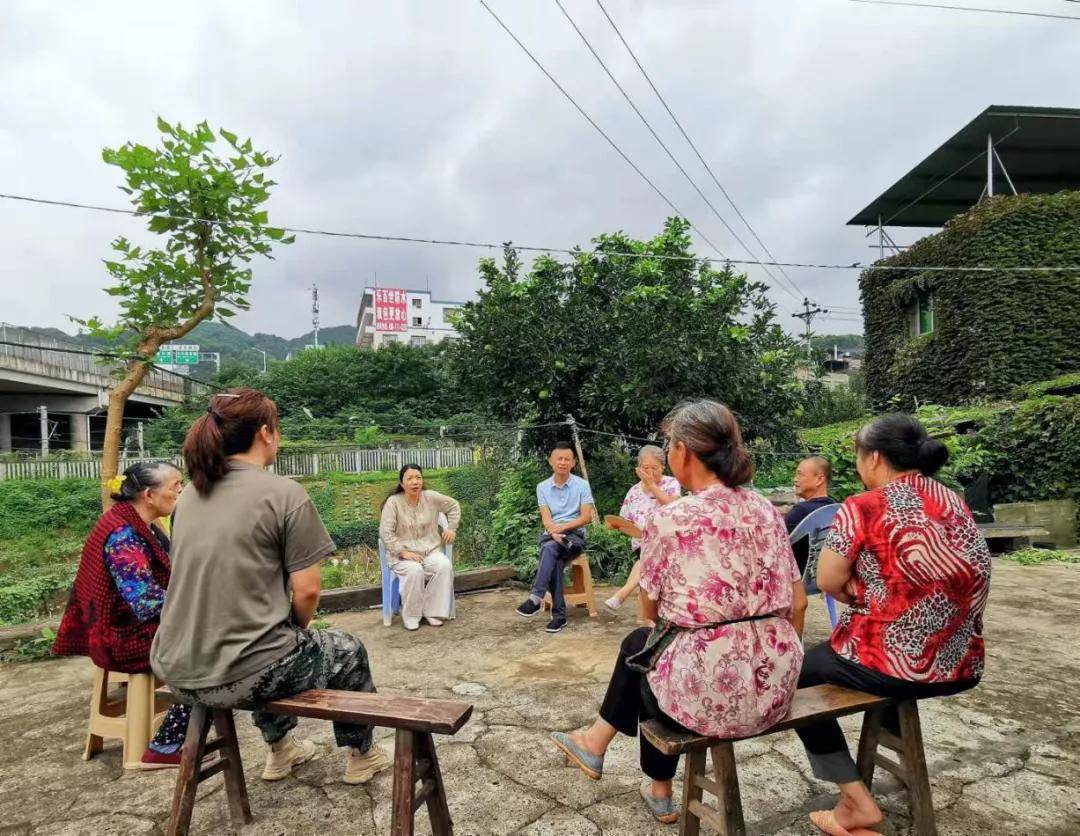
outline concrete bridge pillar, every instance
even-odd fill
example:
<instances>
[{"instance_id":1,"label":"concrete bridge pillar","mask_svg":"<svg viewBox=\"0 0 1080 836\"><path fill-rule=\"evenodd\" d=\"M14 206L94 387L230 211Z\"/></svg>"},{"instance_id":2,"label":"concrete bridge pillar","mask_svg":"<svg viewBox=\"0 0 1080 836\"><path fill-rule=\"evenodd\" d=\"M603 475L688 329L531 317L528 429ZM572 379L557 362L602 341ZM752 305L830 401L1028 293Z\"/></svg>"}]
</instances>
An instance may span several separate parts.
<instances>
[{"instance_id":1,"label":"concrete bridge pillar","mask_svg":"<svg viewBox=\"0 0 1080 836\"><path fill-rule=\"evenodd\" d=\"M71 450L75 452L90 452L89 424L89 415L73 413L69 415L70 427Z\"/></svg>"},{"instance_id":2,"label":"concrete bridge pillar","mask_svg":"<svg viewBox=\"0 0 1080 836\"><path fill-rule=\"evenodd\" d=\"M0 414L0 453L8 453L12 451L11 415L7 414Z\"/></svg>"}]
</instances>

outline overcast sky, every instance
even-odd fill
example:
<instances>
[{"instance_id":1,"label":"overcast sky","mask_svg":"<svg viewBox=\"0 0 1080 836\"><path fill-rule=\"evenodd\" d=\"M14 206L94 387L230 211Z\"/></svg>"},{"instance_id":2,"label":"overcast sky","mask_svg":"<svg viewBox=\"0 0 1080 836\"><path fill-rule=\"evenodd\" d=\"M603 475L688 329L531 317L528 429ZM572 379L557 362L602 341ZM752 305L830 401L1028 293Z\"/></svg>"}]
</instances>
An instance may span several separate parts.
<instances>
[{"instance_id":1,"label":"overcast sky","mask_svg":"<svg viewBox=\"0 0 1080 836\"><path fill-rule=\"evenodd\" d=\"M280 184L268 206L272 223L325 229L562 247L585 243L598 233L620 229L640 238L656 234L670 210L585 121L476 2L185 2L7 2L0 36L0 192L125 207L118 170L101 163L100 150L129 140L156 143L155 117L223 126L282 156L273 173ZM865 5L839 0L708 0L699 2L604 0L606 7L726 189L780 260L848 263L873 259L862 230L845 221L989 104L1080 107L1080 22ZM476 250L302 236L274 261L256 262L252 311L235 319L241 328L295 336L310 328L308 288L318 282L324 326L352 322L365 284L431 289L441 299L468 299L478 287ZM103 260L115 235L138 236L142 223L118 216L0 201L0 321L71 328L65 315L111 314ZM494 10L664 193L728 255L746 256L649 135L551 0L489 0ZM754 244L680 137L593 0L564 0L564 5L685 167L745 240ZM799 290L824 305L858 306L857 272L789 269ZM1070 13L1078 5L1055 0L1009 0L1009 8ZM796 299L777 288L771 292L787 325ZM817 322L819 331L858 331L858 322Z\"/></svg>"}]
</instances>

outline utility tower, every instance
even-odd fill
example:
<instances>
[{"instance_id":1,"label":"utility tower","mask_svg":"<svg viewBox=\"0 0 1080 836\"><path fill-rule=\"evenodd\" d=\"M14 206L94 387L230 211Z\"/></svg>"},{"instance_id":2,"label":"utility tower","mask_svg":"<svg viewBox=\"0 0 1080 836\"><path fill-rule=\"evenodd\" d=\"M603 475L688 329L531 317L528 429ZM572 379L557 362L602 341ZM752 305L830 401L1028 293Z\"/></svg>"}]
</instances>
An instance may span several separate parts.
<instances>
[{"instance_id":1,"label":"utility tower","mask_svg":"<svg viewBox=\"0 0 1080 836\"><path fill-rule=\"evenodd\" d=\"M808 359L812 357L811 339L812 335L812 320L819 315L829 313L828 309L821 308L804 297L803 306L804 310L800 313L794 313L793 317L803 320L805 327L804 337L806 342L806 347Z\"/></svg>"},{"instance_id":2,"label":"utility tower","mask_svg":"<svg viewBox=\"0 0 1080 836\"><path fill-rule=\"evenodd\" d=\"M315 348L319 348L319 308L317 284L313 284L311 288L312 300L312 314L313 336L313 343Z\"/></svg>"}]
</instances>

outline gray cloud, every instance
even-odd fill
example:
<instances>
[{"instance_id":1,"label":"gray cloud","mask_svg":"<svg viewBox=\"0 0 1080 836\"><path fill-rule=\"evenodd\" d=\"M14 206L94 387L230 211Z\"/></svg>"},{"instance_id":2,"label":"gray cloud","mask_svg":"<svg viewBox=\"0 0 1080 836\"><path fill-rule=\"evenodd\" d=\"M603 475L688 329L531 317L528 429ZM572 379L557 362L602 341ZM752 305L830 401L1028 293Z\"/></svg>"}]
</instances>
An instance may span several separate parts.
<instances>
[{"instance_id":1,"label":"gray cloud","mask_svg":"<svg viewBox=\"0 0 1080 836\"><path fill-rule=\"evenodd\" d=\"M155 116L224 125L282 156L270 216L279 223L344 230L556 246L583 244L598 233L620 229L641 237L654 234L670 211L583 120L475 2L409 3L190 2L183 11L146 3L7 3L0 38L0 190L123 206L116 173L100 161L100 148L133 139L153 142ZM650 3L610 0L609 10L720 178L777 257L847 263L872 257L861 230L844 226L845 220L988 104L1080 105L1071 69L1080 64L1080 30L1065 22L855 5L841 1ZM252 312L237 319L241 327L292 336L308 329L306 286L319 282L324 324L353 321L362 286L377 276L381 284L430 288L444 298L467 298L477 287L475 250L302 237L274 261L257 263ZM0 320L65 327L64 314L110 314L102 260L114 235L143 236L133 219L0 202ZM551 2L493 0L493 6L552 72L673 201L730 256L744 254L652 140ZM567 7L668 144L745 241L752 243L668 120L591 0L568 0ZM858 305L855 272L788 270L802 291L827 304ZM787 323L795 300L778 289L773 295ZM837 320L828 330L850 330L858 325Z\"/></svg>"}]
</instances>

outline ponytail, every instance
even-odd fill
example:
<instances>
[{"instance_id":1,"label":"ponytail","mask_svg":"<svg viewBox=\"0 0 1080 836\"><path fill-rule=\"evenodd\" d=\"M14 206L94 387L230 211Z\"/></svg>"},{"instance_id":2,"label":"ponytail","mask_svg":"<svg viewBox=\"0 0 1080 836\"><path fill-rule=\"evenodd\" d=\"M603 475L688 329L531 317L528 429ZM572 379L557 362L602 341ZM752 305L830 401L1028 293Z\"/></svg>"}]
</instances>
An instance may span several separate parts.
<instances>
[{"instance_id":1,"label":"ponytail","mask_svg":"<svg viewBox=\"0 0 1080 836\"><path fill-rule=\"evenodd\" d=\"M214 485L223 479L229 468L227 457L250 450L261 427L266 426L273 430L278 428L278 411L275 402L257 390L249 388L236 388L212 396L206 414L197 419L188 432L183 445L183 453L192 484L201 496L208 496Z\"/></svg>"}]
</instances>

